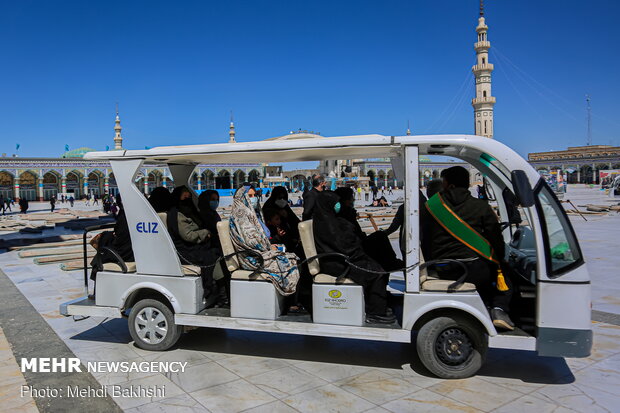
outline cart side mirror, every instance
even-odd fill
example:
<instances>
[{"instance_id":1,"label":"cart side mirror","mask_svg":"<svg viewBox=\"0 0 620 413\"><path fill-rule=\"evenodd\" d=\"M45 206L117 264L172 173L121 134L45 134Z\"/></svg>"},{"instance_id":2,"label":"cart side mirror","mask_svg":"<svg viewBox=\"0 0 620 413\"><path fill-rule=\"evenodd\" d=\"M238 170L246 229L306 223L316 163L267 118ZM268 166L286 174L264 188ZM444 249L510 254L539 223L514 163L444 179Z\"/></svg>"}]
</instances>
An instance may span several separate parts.
<instances>
[{"instance_id":1,"label":"cart side mirror","mask_svg":"<svg viewBox=\"0 0 620 413\"><path fill-rule=\"evenodd\" d=\"M511 173L511 178L515 194L518 200L520 205L525 208L533 206L535 202L534 198L534 194L528 178L523 170L513 170Z\"/></svg>"}]
</instances>

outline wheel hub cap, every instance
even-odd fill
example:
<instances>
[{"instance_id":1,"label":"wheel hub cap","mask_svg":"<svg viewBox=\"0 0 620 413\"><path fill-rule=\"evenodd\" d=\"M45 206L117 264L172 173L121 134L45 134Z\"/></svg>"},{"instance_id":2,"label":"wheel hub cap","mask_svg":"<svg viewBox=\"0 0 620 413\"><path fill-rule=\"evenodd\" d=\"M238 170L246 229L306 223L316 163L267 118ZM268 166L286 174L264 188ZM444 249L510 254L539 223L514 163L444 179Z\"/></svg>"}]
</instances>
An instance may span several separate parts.
<instances>
[{"instance_id":1,"label":"wheel hub cap","mask_svg":"<svg viewBox=\"0 0 620 413\"><path fill-rule=\"evenodd\" d=\"M157 344L164 340L167 334L168 325L165 316L157 309L153 307L144 307L138 314L135 319L134 325L136 333L141 340L149 344Z\"/></svg>"}]
</instances>

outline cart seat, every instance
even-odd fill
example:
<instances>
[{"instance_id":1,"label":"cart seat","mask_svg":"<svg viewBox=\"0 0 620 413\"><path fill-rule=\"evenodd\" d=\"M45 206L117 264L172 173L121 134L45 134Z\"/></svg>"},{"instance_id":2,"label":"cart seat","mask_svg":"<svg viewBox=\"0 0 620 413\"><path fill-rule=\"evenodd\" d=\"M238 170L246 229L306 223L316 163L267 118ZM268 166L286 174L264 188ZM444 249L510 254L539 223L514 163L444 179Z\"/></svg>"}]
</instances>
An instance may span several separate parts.
<instances>
[{"instance_id":1,"label":"cart seat","mask_svg":"<svg viewBox=\"0 0 620 413\"><path fill-rule=\"evenodd\" d=\"M167 212L158 212L157 214L161 220L163 224L163 225L167 230Z\"/></svg>"},{"instance_id":2,"label":"cart seat","mask_svg":"<svg viewBox=\"0 0 620 413\"><path fill-rule=\"evenodd\" d=\"M317 255L317 252L314 240L312 225L313 220L308 220L299 223L298 228L304 252L307 257L312 257ZM320 273L319 259L308 260L308 268L310 273L313 277L314 283L323 284L336 284L337 277L331 275ZM357 285L355 282L346 278L340 283L344 284Z\"/></svg>"},{"instance_id":3,"label":"cart seat","mask_svg":"<svg viewBox=\"0 0 620 413\"><path fill-rule=\"evenodd\" d=\"M455 282L452 280L447 280L439 279L435 270L425 268L420 271L420 290L426 292L440 292L447 293L450 285ZM469 283L464 283L455 290L455 292L476 292L475 284ZM425 262L421 252L419 258L421 265Z\"/></svg>"},{"instance_id":4,"label":"cart seat","mask_svg":"<svg viewBox=\"0 0 620 413\"><path fill-rule=\"evenodd\" d=\"M200 276L200 267L191 265L182 265L182 269L185 276L186 275L193 276L191 275ZM120 265L116 263L103 263L103 271L114 272L122 272L122 269ZM136 262L125 262L127 269L127 273L136 273Z\"/></svg>"},{"instance_id":5,"label":"cart seat","mask_svg":"<svg viewBox=\"0 0 620 413\"><path fill-rule=\"evenodd\" d=\"M308 260L309 271L313 278L312 292L313 314L314 323L361 326L364 322L365 309L363 288L350 279L346 278L337 283L337 277L320 272L319 259ZM299 222L298 227L302 244L306 257L312 257L317 255L313 233L312 220Z\"/></svg>"},{"instance_id":6,"label":"cart seat","mask_svg":"<svg viewBox=\"0 0 620 413\"><path fill-rule=\"evenodd\" d=\"M284 307L284 296L278 293L273 284L259 273L252 275L253 271L245 270L240 268L239 261L236 256L232 256L226 259L226 265L231 274L230 296L231 308L231 317L274 320L281 315ZM225 256L235 253L235 248L230 235L230 225L229 220L223 220L217 223L217 229L222 248L222 251Z\"/></svg>"}]
</instances>

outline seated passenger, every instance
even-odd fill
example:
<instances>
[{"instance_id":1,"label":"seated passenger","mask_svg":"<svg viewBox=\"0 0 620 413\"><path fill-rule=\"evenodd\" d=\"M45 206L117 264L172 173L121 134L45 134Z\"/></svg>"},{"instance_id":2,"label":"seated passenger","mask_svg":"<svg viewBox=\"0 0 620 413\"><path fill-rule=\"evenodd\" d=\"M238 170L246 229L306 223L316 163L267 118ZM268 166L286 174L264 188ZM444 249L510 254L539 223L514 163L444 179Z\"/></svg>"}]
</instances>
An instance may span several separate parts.
<instances>
[{"instance_id":1,"label":"seated passenger","mask_svg":"<svg viewBox=\"0 0 620 413\"><path fill-rule=\"evenodd\" d=\"M347 277L363 287L364 291L366 308L366 322L390 324L395 321L394 315L388 311L386 288L389 276L379 264L365 253L361 239L356 235L354 225L346 219L336 216L341 207L338 195L331 191L326 190L319 193L316 199L313 218L313 233L318 254L332 252L344 254L356 267L350 266L338 257L327 257L319 259L322 272L334 276L339 276L346 273Z\"/></svg>"},{"instance_id":2,"label":"seated passenger","mask_svg":"<svg viewBox=\"0 0 620 413\"><path fill-rule=\"evenodd\" d=\"M426 191L426 197L429 199L434 195L439 192L443 189L443 181L440 179L432 179L434 180L430 180L427 184Z\"/></svg>"},{"instance_id":3,"label":"seated passenger","mask_svg":"<svg viewBox=\"0 0 620 413\"><path fill-rule=\"evenodd\" d=\"M280 216L280 228L286 233L287 243L286 242L287 248L290 252L295 252L298 256L302 256L301 248L298 248L300 237L298 227L300 220L291 209L288 198L288 193L285 187L281 186L273 187L273 189L270 196L262 207L263 215L266 215L266 210L272 210L277 212Z\"/></svg>"},{"instance_id":4,"label":"seated passenger","mask_svg":"<svg viewBox=\"0 0 620 413\"><path fill-rule=\"evenodd\" d=\"M283 228L282 218L278 211L273 209L263 209L263 213L267 227L270 233L270 237L269 239L272 245L277 244L284 245L287 251L291 252L297 245L290 237L289 233Z\"/></svg>"},{"instance_id":5,"label":"seated passenger","mask_svg":"<svg viewBox=\"0 0 620 413\"><path fill-rule=\"evenodd\" d=\"M151 205L157 213L168 212L172 205L172 196L168 189L164 187L156 187L151 193L148 200Z\"/></svg>"},{"instance_id":6,"label":"seated passenger","mask_svg":"<svg viewBox=\"0 0 620 413\"><path fill-rule=\"evenodd\" d=\"M203 227L207 229L211 235L210 240L212 248L216 248L223 255L222 249L217 228L217 223L221 221L221 218L217 211L219 204L219 193L214 190L206 190L199 195L198 200L198 205L200 217L202 221ZM223 260L214 268L213 277L218 287L220 294L220 300L217 306L225 307L229 307L230 297L230 274Z\"/></svg>"},{"instance_id":7,"label":"seated passenger","mask_svg":"<svg viewBox=\"0 0 620 413\"><path fill-rule=\"evenodd\" d=\"M294 294L299 278L299 273L297 265L298 258L295 254L278 250L276 246L271 244L269 240L271 234L263 220L255 189L248 184L238 189L234 194L230 220L230 229L231 239L236 251L240 252L238 259L243 269L248 270L258 270L260 275L271 281L279 293L286 296ZM263 263L255 256L241 253L244 251L252 251L261 255Z\"/></svg>"},{"instance_id":8,"label":"seated passenger","mask_svg":"<svg viewBox=\"0 0 620 413\"><path fill-rule=\"evenodd\" d=\"M211 307L216 304L220 296L219 290L213 279L213 273L214 265L221 254L217 248L213 248L210 241L211 235L210 231L201 227L202 223L198 211L194 205L190 191L185 185L175 188L172 194L173 205L168 213L167 224L168 231L170 235L183 264L190 264L200 266L205 298L207 307Z\"/></svg>"},{"instance_id":9,"label":"seated passenger","mask_svg":"<svg viewBox=\"0 0 620 413\"><path fill-rule=\"evenodd\" d=\"M205 228L211 233L211 241L213 246L220 246L219 239L217 232L217 223L221 221L221 218L217 211L219 204L220 197L218 192L214 190L207 190L202 192L198 198L198 204L199 214L204 228Z\"/></svg>"},{"instance_id":10,"label":"seated passenger","mask_svg":"<svg viewBox=\"0 0 620 413\"><path fill-rule=\"evenodd\" d=\"M491 318L495 327L513 330L515 326L507 314L512 293L510 286L510 280L498 271L503 263L505 247L498 218L486 201L474 198L469 191L469 172L461 166L455 166L442 171L443 190L428 200L421 219L428 220L428 237L431 244L432 259L459 259L466 265L468 272L466 281L474 284L483 301L490 309ZM455 264L436 267L440 278L457 280L460 276L460 271Z\"/></svg>"},{"instance_id":11,"label":"seated passenger","mask_svg":"<svg viewBox=\"0 0 620 413\"><path fill-rule=\"evenodd\" d=\"M104 246L114 251L126 262L132 262L135 260L132 247L129 228L124 209L122 205L121 194L116 196L116 204L119 208L119 212L116 216L116 222L113 231L105 231L98 234L90 240L90 244L99 252ZM97 273L103 269L103 263L116 262L111 255L100 254L96 254L91 262L91 274L90 279L96 283L96 279ZM93 295L89 297L94 299L95 291L93 291Z\"/></svg>"},{"instance_id":12,"label":"seated passenger","mask_svg":"<svg viewBox=\"0 0 620 413\"><path fill-rule=\"evenodd\" d=\"M385 231L377 231L369 235L363 232L357 220L358 214L354 207L354 193L352 188L348 187L341 187L336 189L335 193L338 195L341 206L337 216L345 219L352 224L354 232L362 242L365 253L379 263L383 269L390 271L402 268L404 267L404 262L398 259L389 240L388 235Z\"/></svg>"}]
</instances>

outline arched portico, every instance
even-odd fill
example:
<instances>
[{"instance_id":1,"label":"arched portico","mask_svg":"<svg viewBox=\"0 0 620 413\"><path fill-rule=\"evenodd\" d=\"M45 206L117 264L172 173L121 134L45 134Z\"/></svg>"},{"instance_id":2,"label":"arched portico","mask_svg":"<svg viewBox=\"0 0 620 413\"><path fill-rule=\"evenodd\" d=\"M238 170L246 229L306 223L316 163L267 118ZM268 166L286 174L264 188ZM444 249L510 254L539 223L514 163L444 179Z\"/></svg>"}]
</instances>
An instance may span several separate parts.
<instances>
[{"instance_id":1,"label":"arched portico","mask_svg":"<svg viewBox=\"0 0 620 413\"><path fill-rule=\"evenodd\" d=\"M31 171L24 171L19 177L19 199L25 199L29 201L33 201L38 200L37 190L38 184L38 178L36 173Z\"/></svg>"},{"instance_id":2,"label":"arched portico","mask_svg":"<svg viewBox=\"0 0 620 413\"><path fill-rule=\"evenodd\" d=\"M213 171L209 170L205 170L202 174L203 188L206 189L214 189L215 187L215 175Z\"/></svg>"},{"instance_id":3,"label":"arched portico","mask_svg":"<svg viewBox=\"0 0 620 413\"><path fill-rule=\"evenodd\" d=\"M43 200L50 200L52 196L58 198L58 193L62 191L60 184L61 184L61 176L57 172L53 171L47 171L43 176Z\"/></svg>"},{"instance_id":4,"label":"arched portico","mask_svg":"<svg viewBox=\"0 0 620 413\"><path fill-rule=\"evenodd\" d=\"M217 177L216 178L216 188L219 189L231 189L232 187L232 182L231 175L229 171L224 169L219 172Z\"/></svg>"},{"instance_id":5,"label":"arched portico","mask_svg":"<svg viewBox=\"0 0 620 413\"><path fill-rule=\"evenodd\" d=\"M91 171L88 176L88 188L89 194L94 195L101 197L103 193L103 174L98 171Z\"/></svg>"},{"instance_id":6,"label":"arched portico","mask_svg":"<svg viewBox=\"0 0 620 413\"><path fill-rule=\"evenodd\" d=\"M0 194L5 200L10 199L14 199L14 189L15 181L14 176L10 173L6 171L0 171Z\"/></svg>"},{"instance_id":7,"label":"arched portico","mask_svg":"<svg viewBox=\"0 0 620 413\"><path fill-rule=\"evenodd\" d=\"M235 171L233 180L234 182L234 188L239 188L246 180L246 176L245 172L239 169Z\"/></svg>"}]
</instances>

